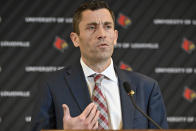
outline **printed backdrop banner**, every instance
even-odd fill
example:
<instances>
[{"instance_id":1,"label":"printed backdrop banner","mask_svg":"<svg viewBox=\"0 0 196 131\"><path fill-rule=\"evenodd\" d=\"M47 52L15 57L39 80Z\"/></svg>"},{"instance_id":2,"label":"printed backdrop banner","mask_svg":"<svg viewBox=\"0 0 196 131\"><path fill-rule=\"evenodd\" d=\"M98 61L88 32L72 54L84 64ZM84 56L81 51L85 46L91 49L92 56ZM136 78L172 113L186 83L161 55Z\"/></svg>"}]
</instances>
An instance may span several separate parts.
<instances>
[{"instance_id":1,"label":"printed backdrop banner","mask_svg":"<svg viewBox=\"0 0 196 131\"><path fill-rule=\"evenodd\" d=\"M196 37L196 1L194 0L109 0L108 2L116 16L116 28L119 32L119 36L118 43L115 47L115 51L113 55L114 62L122 69L139 72L151 77L157 80L160 86L166 106L167 112L167 118L170 128L196 128L196 59L196 53L195 49ZM1 0L0 3L0 131L9 131L13 130L20 131L28 131L32 120L33 105L36 99L37 94L40 90L38 86L39 81L45 73L62 69L65 65L73 63L80 58L80 50L74 47L69 37L72 27L72 18L73 12L83 0L26 0Z\"/></svg>"}]
</instances>

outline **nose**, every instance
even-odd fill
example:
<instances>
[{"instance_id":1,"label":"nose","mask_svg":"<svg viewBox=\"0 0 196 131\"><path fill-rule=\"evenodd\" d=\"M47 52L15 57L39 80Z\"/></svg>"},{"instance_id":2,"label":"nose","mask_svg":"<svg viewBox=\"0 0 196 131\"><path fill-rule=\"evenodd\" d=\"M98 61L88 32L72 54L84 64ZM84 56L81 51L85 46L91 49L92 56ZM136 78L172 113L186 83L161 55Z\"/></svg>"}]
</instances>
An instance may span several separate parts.
<instances>
[{"instance_id":1,"label":"nose","mask_svg":"<svg viewBox=\"0 0 196 131\"><path fill-rule=\"evenodd\" d=\"M102 40L106 38L106 33L103 27L101 25L97 30L97 38L100 40Z\"/></svg>"}]
</instances>

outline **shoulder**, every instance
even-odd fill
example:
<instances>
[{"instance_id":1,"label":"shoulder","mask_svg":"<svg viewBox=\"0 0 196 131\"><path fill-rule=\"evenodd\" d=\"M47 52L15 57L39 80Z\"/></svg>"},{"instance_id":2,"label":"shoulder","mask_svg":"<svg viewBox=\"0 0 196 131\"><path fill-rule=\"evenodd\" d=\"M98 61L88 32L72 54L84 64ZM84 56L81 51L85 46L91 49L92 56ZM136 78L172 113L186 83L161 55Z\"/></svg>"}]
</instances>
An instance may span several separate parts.
<instances>
[{"instance_id":1,"label":"shoulder","mask_svg":"<svg viewBox=\"0 0 196 131\"><path fill-rule=\"evenodd\" d=\"M52 72L44 73L42 77L41 82L45 82L49 84L54 83L58 83L63 80L64 80L64 76L65 77L70 74L69 73L70 68L71 67L67 66L59 70Z\"/></svg>"},{"instance_id":2,"label":"shoulder","mask_svg":"<svg viewBox=\"0 0 196 131\"><path fill-rule=\"evenodd\" d=\"M145 75L140 73L131 71L121 70L121 72L123 72L126 76L127 78L128 76L128 80L129 78L132 82L136 83L140 83L151 84L157 83L157 81L148 76Z\"/></svg>"},{"instance_id":3,"label":"shoulder","mask_svg":"<svg viewBox=\"0 0 196 131\"><path fill-rule=\"evenodd\" d=\"M130 84L131 88L139 93L139 92L142 93L147 94L145 93L150 94L152 93L150 92L154 91L152 90L159 91L159 87L157 81L143 74L137 72L122 70L118 71L120 72L119 75L120 73L119 79L122 83L126 81L127 82Z\"/></svg>"}]
</instances>

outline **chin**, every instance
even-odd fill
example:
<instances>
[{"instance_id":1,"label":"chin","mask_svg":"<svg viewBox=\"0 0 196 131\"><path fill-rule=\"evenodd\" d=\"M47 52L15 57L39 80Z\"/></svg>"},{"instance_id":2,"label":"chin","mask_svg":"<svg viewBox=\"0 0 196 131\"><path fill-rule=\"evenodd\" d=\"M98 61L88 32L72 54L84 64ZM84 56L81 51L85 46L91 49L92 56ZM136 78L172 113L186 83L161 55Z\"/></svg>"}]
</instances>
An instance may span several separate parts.
<instances>
[{"instance_id":1,"label":"chin","mask_svg":"<svg viewBox=\"0 0 196 131\"><path fill-rule=\"evenodd\" d=\"M98 56L97 59L101 61L106 61L110 59L111 57L111 55L100 55L102 56Z\"/></svg>"}]
</instances>

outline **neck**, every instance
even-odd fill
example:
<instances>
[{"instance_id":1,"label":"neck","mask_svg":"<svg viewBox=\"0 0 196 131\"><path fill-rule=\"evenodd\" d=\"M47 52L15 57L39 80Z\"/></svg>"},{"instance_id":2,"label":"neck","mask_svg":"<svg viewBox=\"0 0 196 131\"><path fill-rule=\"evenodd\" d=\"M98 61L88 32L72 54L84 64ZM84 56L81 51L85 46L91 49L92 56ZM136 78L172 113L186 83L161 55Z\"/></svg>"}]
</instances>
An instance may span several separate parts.
<instances>
[{"instance_id":1,"label":"neck","mask_svg":"<svg viewBox=\"0 0 196 131\"><path fill-rule=\"evenodd\" d=\"M87 61L86 59L82 58L83 62L90 68L94 71L100 73L104 71L111 63L111 58L107 59L108 60L98 61Z\"/></svg>"}]
</instances>

